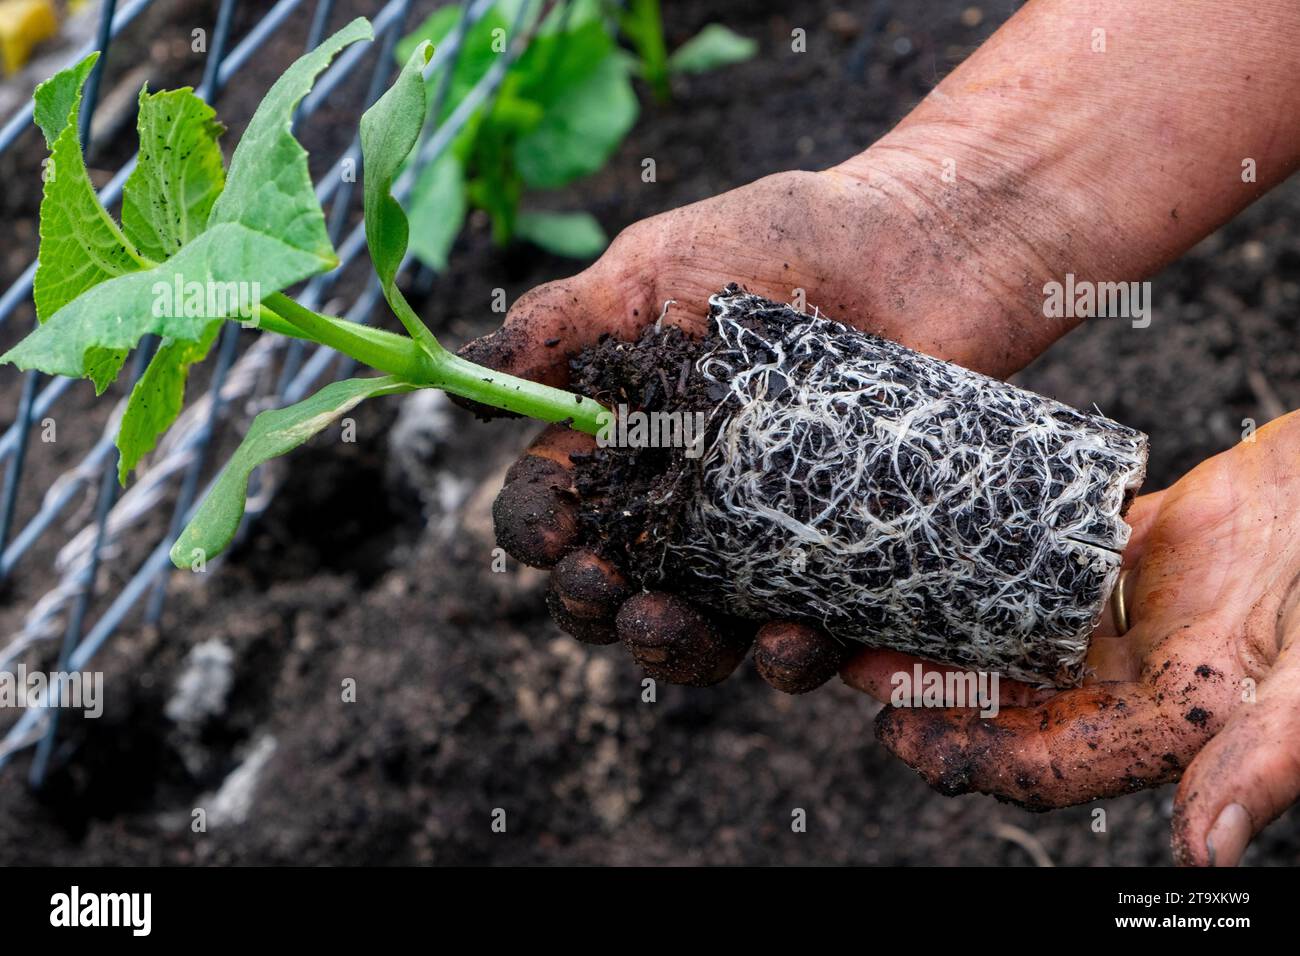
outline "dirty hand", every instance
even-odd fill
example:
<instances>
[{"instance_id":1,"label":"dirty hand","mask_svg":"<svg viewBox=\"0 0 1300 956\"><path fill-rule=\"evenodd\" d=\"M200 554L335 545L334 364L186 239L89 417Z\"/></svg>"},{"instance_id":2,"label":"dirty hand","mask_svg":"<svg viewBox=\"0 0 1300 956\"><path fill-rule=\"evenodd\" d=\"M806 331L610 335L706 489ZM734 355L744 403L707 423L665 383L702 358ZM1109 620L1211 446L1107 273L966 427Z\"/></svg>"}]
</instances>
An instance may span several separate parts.
<instances>
[{"instance_id":1,"label":"dirty hand","mask_svg":"<svg viewBox=\"0 0 1300 956\"><path fill-rule=\"evenodd\" d=\"M1236 865L1250 838L1300 797L1300 469L1300 411L1262 428L1251 440L1204 462L1168 490L1138 498L1128 515L1134 531L1124 559L1130 628L1123 636L1103 629L1094 639L1088 660L1096 676L1082 688L1050 693L1002 681L1000 713L987 719L972 709L885 708L877 719L877 736L943 793L985 792L1035 809L1049 809L1129 792L1182 778L1174 806L1173 849L1179 863ZM896 653L868 650L851 660L841 673L846 682L889 703L893 673L911 673L915 660Z\"/></svg>"},{"instance_id":2,"label":"dirty hand","mask_svg":"<svg viewBox=\"0 0 1300 956\"><path fill-rule=\"evenodd\" d=\"M1286 121L1300 100L1292 53L1300 28L1296 5L1237 1L1250 14L1225 18L1221 1L1152 0L1137 10L1123 0L1044 0L1024 7L883 139L839 167L822 173L785 173L637 224L626 230L596 264L576 277L541 287L518 301L501 330L466 347L465 355L484 364L556 386L567 383L569 359L605 332L629 340L671 300L665 320L701 331L708 296L733 281L773 300L788 301L802 288L807 305L932 355L999 377L1017 370L1075 323L1042 318L1044 284L1072 275L1090 280L1127 281L1153 274L1300 165L1300 127ZM577 547L568 455L590 447L590 440L552 428L511 471L496 511L500 543L525 563L554 568L551 604L566 628L598 642L622 637L660 675L701 684L721 680L742 657L744 645L674 598L660 594L638 594L601 560ZM755 655L765 673L786 689L806 689L830 671L829 651L803 629L768 625ZM1098 56L1086 41L1113 18L1127 23L1126 40ZM1243 155L1259 175L1239 179ZM1208 30L1219 40L1212 50L1203 41Z\"/></svg>"},{"instance_id":3,"label":"dirty hand","mask_svg":"<svg viewBox=\"0 0 1300 956\"><path fill-rule=\"evenodd\" d=\"M596 264L578 276L536 288L516 302L501 329L466 346L461 353L476 362L552 385L567 385L570 358L605 334L631 340L666 309L665 321L702 333L709 296L734 280L756 294L787 301L800 295L827 314L860 319L860 327L990 373L1004 373L1024 363L1064 327L1038 323L1039 336L990 336L988 330L1006 326L1024 308L998 284L986 284L985 274L1006 274L1025 263L1008 255L1015 245L1007 242L994 265L992 249L976 249L951 229L930 237L915 228L914 211L921 204L895 162L868 167L860 156L853 168L777 174L718 197L645 220L624 231ZM599 556L579 548L569 455L592 450L594 439L560 427L549 428L510 471L494 510L499 542L516 560L553 570L548 604L563 629L594 644L622 640L653 677L700 686L720 682L737 666L754 638L754 625L739 628L665 593L642 592ZM803 628L769 623L759 634L755 657L761 672L776 686L792 692L810 690L836 673L841 647ZM960 320L953 320L950 304L955 295L965 303Z\"/></svg>"}]
</instances>

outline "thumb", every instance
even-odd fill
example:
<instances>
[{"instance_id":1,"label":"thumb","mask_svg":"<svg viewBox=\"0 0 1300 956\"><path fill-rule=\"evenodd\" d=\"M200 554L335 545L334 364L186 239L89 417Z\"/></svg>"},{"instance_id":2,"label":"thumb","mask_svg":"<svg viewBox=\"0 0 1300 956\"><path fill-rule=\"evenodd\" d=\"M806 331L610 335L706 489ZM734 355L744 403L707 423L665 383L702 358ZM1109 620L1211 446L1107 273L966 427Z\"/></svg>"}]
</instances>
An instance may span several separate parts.
<instances>
[{"instance_id":1,"label":"thumb","mask_svg":"<svg viewBox=\"0 0 1300 956\"><path fill-rule=\"evenodd\" d=\"M1280 655L1271 675L1260 684L1256 696L1239 705L1223 728L1193 760L1183 778L1175 798L1173 822L1173 850L1176 861L1183 865L1236 866L1251 839L1300 797L1300 660L1294 643Z\"/></svg>"},{"instance_id":2,"label":"thumb","mask_svg":"<svg viewBox=\"0 0 1300 956\"><path fill-rule=\"evenodd\" d=\"M602 334L612 333L625 338L634 309L645 315L639 304L620 300L618 284L609 280L610 269L602 260L578 275L539 286L524 294L510 309L502 327L489 334L469 342L458 351L462 357L489 368L556 387L566 387L569 377L568 360L585 348L595 344Z\"/></svg>"}]
</instances>

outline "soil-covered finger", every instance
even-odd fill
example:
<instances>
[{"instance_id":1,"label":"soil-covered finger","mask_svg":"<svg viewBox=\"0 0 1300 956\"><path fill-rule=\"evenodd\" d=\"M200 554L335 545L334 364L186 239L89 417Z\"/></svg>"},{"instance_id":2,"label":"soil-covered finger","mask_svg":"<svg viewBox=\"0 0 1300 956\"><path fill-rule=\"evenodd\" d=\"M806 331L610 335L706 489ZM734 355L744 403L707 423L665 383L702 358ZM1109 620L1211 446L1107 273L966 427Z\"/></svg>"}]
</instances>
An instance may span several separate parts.
<instances>
[{"instance_id":1,"label":"soil-covered finger","mask_svg":"<svg viewBox=\"0 0 1300 956\"><path fill-rule=\"evenodd\" d=\"M586 643L609 644L619 639L615 621L619 608L632 594L632 587L623 574L608 561L591 552L579 550L570 553L560 560L552 572L546 603L558 625L569 634Z\"/></svg>"},{"instance_id":2,"label":"soil-covered finger","mask_svg":"<svg viewBox=\"0 0 1300 956\"><path fill-rule=\"evenodd\" d=\"M1102 683L1058 694L1040 706L1003 708L994 716L982 716L979 711L963 708L885 708L876 718L876 736L892 752L918 771L931 786L948 796L974 792L987 793L1030 810L1045 810L1128 793L1176 780L1213 730L1206 721L1186 720L1146 685Z\"/></svg>"},{"instance_id":3,"label":"soil-covered finger","mask_svg":"<svg viewBox=\"0 0 1300 956\"><path fill-rule=\"evenodd\" d=\"M615 620L620 639L649 676L674 683L698 687L710 686L723 680L733 672L747 653L750 638L728 622L710 619L683 600L673 595L657 592L646 592L634 596L623 605Z\"/></svg>"},{"instance_id":4,"label":"soil-covered finger","mask_svg":"<svg viewBox=\"0 0 1300 956\"><path fill-rule=\"evenodd\" d=\"M591 450L593 439L561 426L554 426L547 429L508 471L504 484L493 505L493 516L498 544L517 560L534 567L551 568L577 544L579 538L577 498L569 455Z\"/></svg>"},{"instance_id":5,"label":"soil-covered finger","mask_svg":"<svg viewBox=\"0 0 1300 956\"><path fill-rule=\"evenodd\" d=\"M802 694L820 687L836 673L846 652L845 646L818 629L804 624L783 621L766 623L759 631L755 641L754 654L755 667L766 682L775 688L789 694Z\"/></svg>"}]
</instances>

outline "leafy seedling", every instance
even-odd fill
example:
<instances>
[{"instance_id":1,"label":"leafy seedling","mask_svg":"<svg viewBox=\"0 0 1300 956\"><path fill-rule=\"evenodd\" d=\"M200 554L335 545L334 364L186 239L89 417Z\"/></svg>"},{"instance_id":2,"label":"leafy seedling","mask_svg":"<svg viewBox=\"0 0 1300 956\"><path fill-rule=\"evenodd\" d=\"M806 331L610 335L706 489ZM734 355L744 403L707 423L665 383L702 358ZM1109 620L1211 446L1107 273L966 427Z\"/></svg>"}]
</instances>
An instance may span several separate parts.
<instances>
[{"instance_id":1,"label":"leafy seedling","mask_svg":"<svg viewBox=\"0 0 1300 956\"><path fill-rule=\"evenodd\" d=\"M596 4L578 2L567 12L559 7L538 25L532 43L507 70L494 101L477 109L463 131L439 159L424 170L413 188L409 211L415 237L411 252L430 268L441 269L470 209L482 209L490 218L494 242L501 245L520 237L553 253L586 260L599 254L609 242L598 222L587 212L543 213L520 212L521 200L528 191L558 189L602 168L630 130L640 110L632 84L633 62L610 36ZM431 71L427 81L433 101L442 90L440 120L461 107L467 95L499 60L512 25L497 5L466 30L461 53L453 68ZM458 6L437 10L398 45L397 56L404 62L420 42L437 44L460 28L463 12Z\"/></svg>"},{"instance_id":2,"label":"leafy seedling","mask_svg":"<svg viewBox=\"0 0 1300 956\"><path fill-rule=\"evenodd\" d=\"M638 55L637 68L660 102L667 102L671 97L670 81L674 75L707 72L751 59L757 53L757 42L739 35L720 24L709 24L670 54L667 50L659 0L631 0L625 5L608 4L610 15L615 18L621 31Z\"/></svg>"},{"instance_id":3,"label":"leafy seedling","mask_svg":"<svg viewBox=\"0 0 1300 956\"><path fill-rule=\"evenodd\" d=\"M223 129L213 110L189 89L139 94L139 163L124 186L120 225L99 202L85 165L77 132L82 90L99 54L53 76L36 89L34 115L50 149L41 208L41 242L33 292L39 326L0 360L44 373L91 379L98 395L114 382L127 357L149 335L161 342L129 396L117 435L120 481L150 452L181 411L189 369L203 361L227 321L332 347L382 374L333 383L299 404L261 413L171 550L177 567L197 566L226 549L242 518L249 479L255 467L304 443L367 398L437 387L477 402L596 434L604 410L590 399L476 366L444 348L407 303L395 280L408 251L409 223L391 188L419 138L428 110L425 77L432 49L427 41L414 45L392 86L362 118L365 230L375 270L385 297L406 334L362 326L307 309L283 291L338 264L308 170L308 155L292 134L294 111L332 60L349 45L374 38L370 22L360 17L293 64L268 91L225 169L218 141Z\"/></svg>"}]
</instances>

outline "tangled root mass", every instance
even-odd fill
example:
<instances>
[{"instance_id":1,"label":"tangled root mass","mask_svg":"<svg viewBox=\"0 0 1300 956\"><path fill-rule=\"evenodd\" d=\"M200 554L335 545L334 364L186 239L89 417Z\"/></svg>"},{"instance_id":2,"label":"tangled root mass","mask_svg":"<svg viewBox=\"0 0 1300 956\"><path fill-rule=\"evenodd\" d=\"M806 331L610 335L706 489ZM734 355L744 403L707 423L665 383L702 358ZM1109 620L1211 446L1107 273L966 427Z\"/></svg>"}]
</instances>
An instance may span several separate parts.
<instances>
[{"instance_id":1,"label":"tangled root mass","mask_svg":"<svg viewBox=\"0 0 1300 956\"><path fill-rule=\"evenodd\" d=\"M704 454L693 462L678 454L646 494L632 563L641 578L669 585L706 604L746 618L788 617L817 623L833 635L1032 682L1070 685L1082 679L1089 640L1116 579L1130 531L1122 516L1144 476L1147 440L1137 431L879 338L732 288L711 298L711 335L694 361L692 401L708 395L710 417ZM608 531L609 508L592 518Z\"/></svg>"}]
</instances>

